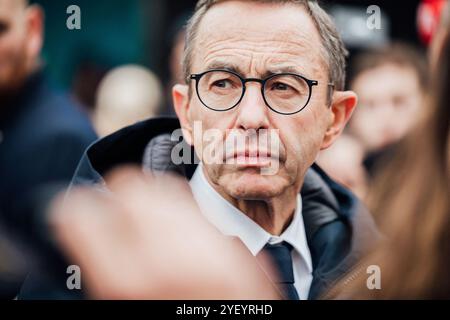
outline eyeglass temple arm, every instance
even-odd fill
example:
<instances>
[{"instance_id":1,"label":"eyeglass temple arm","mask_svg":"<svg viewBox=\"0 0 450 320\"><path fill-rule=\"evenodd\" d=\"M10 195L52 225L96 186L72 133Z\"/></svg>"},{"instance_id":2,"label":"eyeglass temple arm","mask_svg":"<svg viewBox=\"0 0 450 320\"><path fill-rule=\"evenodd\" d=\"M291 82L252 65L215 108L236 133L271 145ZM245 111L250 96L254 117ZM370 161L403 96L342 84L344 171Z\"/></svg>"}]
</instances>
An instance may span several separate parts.
<instances>
[{"instance_id":1,"label":"eyeglass temple arm","mask_svg":"<svg viewBox=\"0 0 450 320\"><path fill-rule=\"evenodd\" d=\"M327 99L329 106L330 107L331 107L333 91L335 90L335 84L333 83L328 83L328 87L330 87L330 89L328 91L328 101Z\"/></svg>"}]
</instances>

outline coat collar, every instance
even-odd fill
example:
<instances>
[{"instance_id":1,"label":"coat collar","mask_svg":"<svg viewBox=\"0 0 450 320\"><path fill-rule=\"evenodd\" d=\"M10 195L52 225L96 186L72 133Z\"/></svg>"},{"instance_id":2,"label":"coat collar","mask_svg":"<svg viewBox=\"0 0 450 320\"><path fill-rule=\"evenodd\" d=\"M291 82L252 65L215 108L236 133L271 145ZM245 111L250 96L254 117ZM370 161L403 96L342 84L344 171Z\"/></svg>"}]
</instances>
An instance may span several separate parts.
<instances>
[{"instance_id":1,"label":"coat collar","mask_svg":"<svg viewBox=\"0 0 450 320\"><path fill-rule=\"evenodd\" d=\"M314 279L310 291L310 298L315 299L321 295L333 285L335 281L343 276L370 250L380 237L371 215L358 199L349 191L332 180L315 163L307 172L301 192L306 236L311 253ZM142 165L144 157L150 158L147 164L151 166L151 170L167 170L185 175L187 179L191 179L197 166L192 149L190 154L193 164L181 165L177 166L172 164L167 149L173 131L180 128L177 118L153 118L125 128L96 142L89 147L80 163L71 185L95 185L101 188L107 188L103 179L103 175L116 166L126 164Z\"/></svg>"}]
</instances>

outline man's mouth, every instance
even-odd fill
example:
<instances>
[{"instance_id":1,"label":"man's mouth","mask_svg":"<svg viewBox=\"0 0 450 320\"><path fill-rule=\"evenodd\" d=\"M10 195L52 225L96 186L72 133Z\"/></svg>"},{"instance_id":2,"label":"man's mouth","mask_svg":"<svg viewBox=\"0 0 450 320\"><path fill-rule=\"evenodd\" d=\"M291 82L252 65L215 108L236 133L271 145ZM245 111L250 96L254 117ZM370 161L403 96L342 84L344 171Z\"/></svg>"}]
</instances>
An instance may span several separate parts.
<instances>
[{"instance_id":1,"label":"man's mouth","mask_svg":"<svg viewBox=\"0 0 450 320\"><path fill-rule=\"evenodd\" d=\"M263 167L270 166L271 162L280 160L278 156L274 155L269 151L263 150L247 150L245 151L237 151L230 154L226 156L225 163L227 164L231 164L239 166L252 167Z\"/></svg>"}]
</instances>

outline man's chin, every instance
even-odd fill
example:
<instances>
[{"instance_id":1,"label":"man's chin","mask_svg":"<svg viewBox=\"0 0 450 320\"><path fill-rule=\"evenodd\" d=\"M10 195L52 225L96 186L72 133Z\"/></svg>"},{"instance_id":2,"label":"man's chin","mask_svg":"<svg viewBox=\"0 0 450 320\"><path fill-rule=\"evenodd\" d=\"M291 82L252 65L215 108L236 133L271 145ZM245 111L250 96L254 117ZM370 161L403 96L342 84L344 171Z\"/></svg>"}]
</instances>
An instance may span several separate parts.
<instances>
[{"instance_id":1,"label":"man's chin","mask_svg":"<svg viewBox=\"0 0 450 320\"><path fill-rule=\"evenodd\" d=\"M284 189L279 177L273 176L264 176L260 174L252 171L248 172L240 172L228 182L225 188L232 197L239 199L260 200L272 198L280 195Z\"/></svg>"}]
</instances>

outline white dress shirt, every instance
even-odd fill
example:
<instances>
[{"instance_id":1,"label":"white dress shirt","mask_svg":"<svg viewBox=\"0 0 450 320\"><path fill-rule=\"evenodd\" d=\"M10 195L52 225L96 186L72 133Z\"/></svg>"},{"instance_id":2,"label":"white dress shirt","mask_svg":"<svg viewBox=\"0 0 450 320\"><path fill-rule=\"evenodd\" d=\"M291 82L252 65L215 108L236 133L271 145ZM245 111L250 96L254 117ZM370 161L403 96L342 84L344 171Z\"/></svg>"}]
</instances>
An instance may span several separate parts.
<instances>
[{"instance_id":1,"label":"white dress shirt","mask_svg":"<svg viewBox=\"0 0 450 320\"><path fill-rule=\"evenodd\" d=\"M206 178L201 163L197 168L190 182L190 185L195 199L205 217L220 231L225 235L239 237L253 255L256 256L263 248L267 243L274 244L285 241L293 247L292 254L293 267L295 284L294 285L299 295L300 299L307 300L312 280L312 263L310 251L307 243L302 213L302 200L300 194L297 199L297 205L292 222L284 232L279 236L271 235L242 212L231 204L216 191L210 184Z\"/></svg>"}]
</instances>

